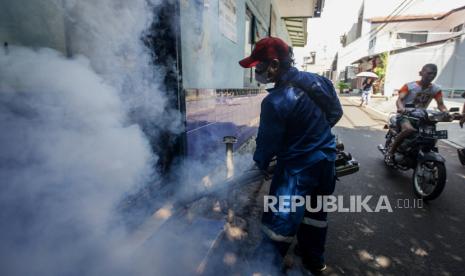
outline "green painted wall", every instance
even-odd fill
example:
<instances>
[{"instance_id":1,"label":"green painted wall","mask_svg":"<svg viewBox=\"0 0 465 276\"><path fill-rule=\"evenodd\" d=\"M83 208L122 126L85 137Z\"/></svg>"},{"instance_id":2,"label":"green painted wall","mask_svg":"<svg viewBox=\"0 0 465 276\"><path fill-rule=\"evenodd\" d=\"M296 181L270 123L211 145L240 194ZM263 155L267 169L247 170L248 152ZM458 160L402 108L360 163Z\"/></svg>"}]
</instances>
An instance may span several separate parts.
<instances>
[{"instance_id":1,"label":"green painted wall","mask_svg":"<svg viewBox=\"0 0 465 276\"><path fill-rule=\"evenodd\" d=\"M56 49L66 54L65 21L62 10L62 0L56 0L40 1L36 0L0 0L0 43L8 42L11 45L19 45L33 47L48 47Z\"/></svg>"},{"instance_id":2,"label":"green painted wall","mask_svg":"<svg viewBox=\"0 0 465 276\"><path fill-rule=\"evenodd\" d=\"M270 21L270 6L275 1L267 0L236 0L237 16L236 23L237 41L233 42L221 33L219 23L219 0L181 0L181 32L184 88L208 89L213 88L217 89L224 88L244 88L244 69L238 65L238 61L245 56L245 25L246 7L252 12L256 19L258 32L262 38L267 35ZM276 10L277 22L276 27L278 36L289 42L287 31Z\"/></svg>"},{"instance_id":3,"label":"green painted wall","mask_svg":"<svg viewBox=\"0 0 465 276\"><path fill-rule=\"evenodd\" d=\"M236 31L237 39L235 43L220 33L219 18L219 0L179 0L181 11L181 30L183 81L184 88L244 88L244 69L238 65L238 61L245 56L245 23L246 7L252 12L256 19L257 30L260 37L267 36L270 20L270 6L274 4L276 0L235 0L236 6ZM31 47L50 47L68 55L73 46L67 36L67 25L63 10L63 1L57 0L38 1L34 0L0 0L0 43L7 42L11 45L21 45ZM287 31L275 8L276 18L276 29L278 36L289 42Z\"/></svg>"}]
</instances>

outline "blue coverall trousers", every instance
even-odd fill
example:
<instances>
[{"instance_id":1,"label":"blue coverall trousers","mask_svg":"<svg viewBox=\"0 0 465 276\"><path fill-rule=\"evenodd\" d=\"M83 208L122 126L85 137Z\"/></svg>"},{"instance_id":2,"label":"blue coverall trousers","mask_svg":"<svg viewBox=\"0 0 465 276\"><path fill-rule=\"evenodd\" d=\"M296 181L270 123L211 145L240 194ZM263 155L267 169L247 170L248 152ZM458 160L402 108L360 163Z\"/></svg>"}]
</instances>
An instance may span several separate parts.
<instances>
[{"instance_id":1,"label":"blue coverall trousers","mask_svg":"<svg viewBox=\"0 0 465 276\"><path fill-rule=\"evenodd\" d=\"M255 256L263 261L271 262L275 264L281 263L295 236L297 236L298 245L301 252L303 261L313 263L324 263L324 253L327 230L327 213L322 210L309 212L305 206L295 207L295 212L270 212L264 212L262 220L262 228L265 235L264 239L258 247ZM314 210L317 205L316 196L330 195L334 192L336 179L335 172L335 162L324 159L313 165L295 174L290 174L286 169L278 168L273 177L269 194L276 197L283 196L291 196L296 195L304 197L308 196L312 197L311 206Z\"/></svg>"}]
</instances>

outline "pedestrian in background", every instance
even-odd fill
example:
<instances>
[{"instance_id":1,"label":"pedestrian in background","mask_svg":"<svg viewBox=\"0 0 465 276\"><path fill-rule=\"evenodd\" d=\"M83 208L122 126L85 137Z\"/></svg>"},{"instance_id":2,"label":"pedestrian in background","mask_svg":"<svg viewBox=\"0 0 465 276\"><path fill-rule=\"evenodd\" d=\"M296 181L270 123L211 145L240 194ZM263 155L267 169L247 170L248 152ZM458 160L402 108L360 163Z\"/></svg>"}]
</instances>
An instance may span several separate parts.
<instances>
[{"instance_id":1,"label":"pedestrian in background","mask_svg":"<svg viewBox=\"0 0 465 276\"><path fill-rule=\"evenodd\" d=\"M372 78L367 78L363 81L362 86L362 97L360 106L363 106L364 102L367 106L369 103L369 102L371 95L373 92L373 85L374 79Z\"/></svg>"}]
</instances>

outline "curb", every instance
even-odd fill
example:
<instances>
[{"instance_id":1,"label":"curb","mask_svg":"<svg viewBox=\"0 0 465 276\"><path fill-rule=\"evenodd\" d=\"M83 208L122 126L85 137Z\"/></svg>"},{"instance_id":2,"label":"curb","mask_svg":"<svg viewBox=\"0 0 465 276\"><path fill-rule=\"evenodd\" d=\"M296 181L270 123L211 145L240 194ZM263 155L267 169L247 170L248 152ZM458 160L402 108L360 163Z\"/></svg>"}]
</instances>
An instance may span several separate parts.
<instances>
[{"instance_id":1,"label":"curb","mask_svg":"<svg viewBox=\"0 0 465 276\"><path fill-rule=\"evenodd\" d=\"M441 140L441 142L443 142L454 148L458 149L462 149L463 147L456 143L452 141L445 139L447 140Z\"/></svg>"},{"instance_id":2,"label":"curb","mask_svg":"<svg viewBox=\"0 0 465 276\"><path fill-rule=\"evenodd\" d=\"M364 107L368 109L369 109L377 113L386 117L386 119L388 118L389 114L390 113L386 113L379 110L375 108L370 106L371 105L367 105L367 106ZM360 104L360 102L355 100L355 99L348 98L348 100L352 102L352 103L359 104Z\"/></svg>"}]
</instances>

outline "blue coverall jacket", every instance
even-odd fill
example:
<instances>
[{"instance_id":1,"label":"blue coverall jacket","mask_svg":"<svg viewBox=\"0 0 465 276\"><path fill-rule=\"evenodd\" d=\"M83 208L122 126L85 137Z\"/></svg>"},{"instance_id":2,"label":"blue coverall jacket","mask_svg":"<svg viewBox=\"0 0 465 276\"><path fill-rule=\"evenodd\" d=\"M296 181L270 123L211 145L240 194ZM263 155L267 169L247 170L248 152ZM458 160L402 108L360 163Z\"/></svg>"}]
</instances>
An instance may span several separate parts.
<instances>
[{"instance_id":1,"label":"blue coverall jacket","mask_svg":"<svg viewBox=\"0 0 465 276\"><path fill-rule=\"evenodd\" d=\"M256 141L257 145L254 156L254 160L260 169L266 169L273 157L277 156L278 164L286 167L291 173L295 173L312 165L323 159L336 160L335 140L330 128L342 117L342 109L335 93L331 95L324 89L328 80L307 72L301 72L292 67L283 75L274 88L268 90L269 94L263 100L261 106L260 123ZM317 98L321 101L318 104L313 100ZM310 98L308 94L315 94Z\"/></svg>"}]
</instances>

